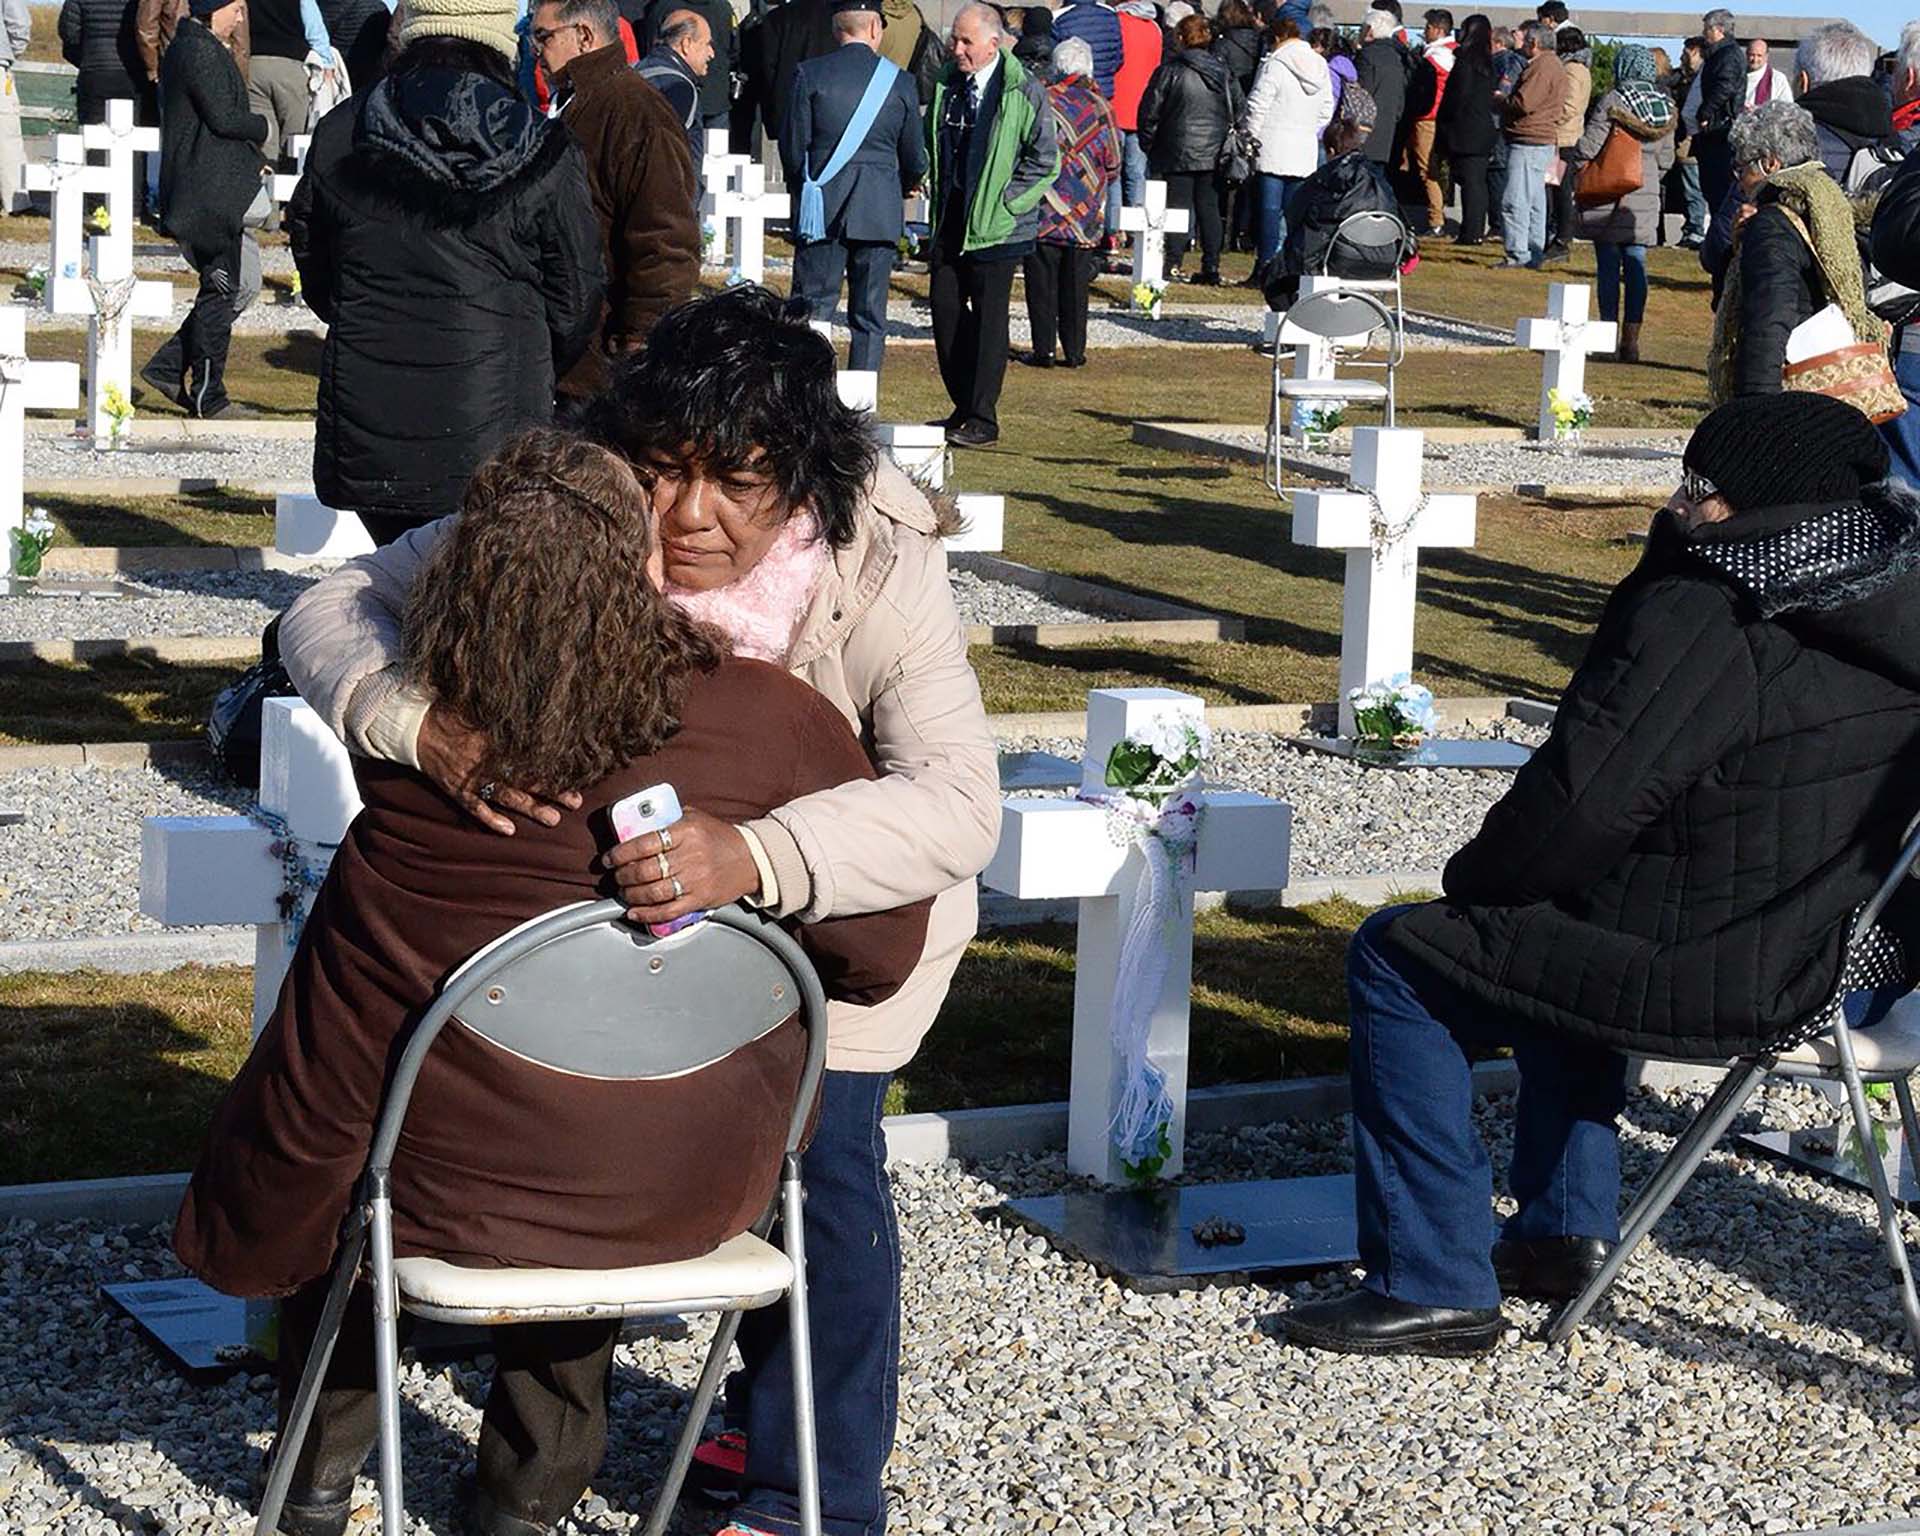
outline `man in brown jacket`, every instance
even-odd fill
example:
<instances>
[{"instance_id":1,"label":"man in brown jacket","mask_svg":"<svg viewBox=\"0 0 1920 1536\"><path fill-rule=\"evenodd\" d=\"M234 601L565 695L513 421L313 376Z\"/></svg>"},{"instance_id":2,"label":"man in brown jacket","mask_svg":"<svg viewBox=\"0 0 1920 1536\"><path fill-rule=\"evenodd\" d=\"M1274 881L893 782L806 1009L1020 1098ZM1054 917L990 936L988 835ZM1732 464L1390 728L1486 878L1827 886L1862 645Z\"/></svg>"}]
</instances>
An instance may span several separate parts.
<instances>
[{"instance_id":1,"label":"man in brown jacket","mask_svg":"<svg viewBox=\"0 0 1920 1536\"><path fill-rule=\"evenodd\" d=\"M136 37L138 50L149 82L157 85L160 75L160 60L172 40L179 23L189 12L188 0L138 0L136 15ZM248 76L250 63L250 39L248 23L243 15L228 45L244 79Z\"/></svg>"},{"instance_id":2,"label":"man in brown jacket","mask_svg":"<svg viewBox=\"0 0 1920 1536\"><path fill-rule=\"evenodd\" d=\"M686 134L663 96L628 66L612 0L544 0L532 10L530 35L553 88L561 116L586 157L595 207L607 244L607 306L599 340L558 383L561 398L578 401L602 391L610 376L612 359L638 348L659 316L691 295L698 282L700 242L696 211L695 171Z\"/></svg>"},{"instance_id":3,"label":"man in brown jacket","mask_svg":"<svg viewBox=\"0 0 1920 1536\"><path fill-rule=\"evenodd\" d=\"M1568 74L1554 52L1552 31L1541 22L1528 22L1515 30L1518 50L1527 63L1504 108L1508 163L1501 211L1506 256L1498 266L1539 268L1547 246L1548 170L1555 158L1558 133L1569 90Z\"/></svg>"}]
</instances>

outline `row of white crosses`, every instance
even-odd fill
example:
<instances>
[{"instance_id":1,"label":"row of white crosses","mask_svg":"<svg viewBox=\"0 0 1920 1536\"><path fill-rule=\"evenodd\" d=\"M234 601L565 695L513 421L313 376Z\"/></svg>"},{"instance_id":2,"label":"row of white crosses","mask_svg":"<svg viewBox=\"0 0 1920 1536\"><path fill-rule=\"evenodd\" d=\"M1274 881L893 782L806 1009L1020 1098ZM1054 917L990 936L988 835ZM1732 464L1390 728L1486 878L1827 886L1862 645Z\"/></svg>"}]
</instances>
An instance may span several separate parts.
<instances>
[{"instance_id":1,"label":"row of white crosses","mask_svg":"<svg viewBox=\"0 0 1920 1536\"><path fill-rule=\"evenodd\" d=\"M1191 225L1188 210L1168 207L1166 182L1148 179L1144 187L1142 204L1123 204L1120 214L1120 228L1133 234L1132 282L1137 290L1142 284L1157 291L1165 285L1165 241L1168 233L1185 234ZM1161 306L1158 297L1145 310L1152 318L1159 319ZM1138 309L1137 299L1129 301Z\"/></svg>"},{"instance_id":2,"label":"row of white crosses","mask_svg":"<svg viewBox=\"0 0 1920 1536\"><path fill-rule=\"evenodd\" d=\"M1616 323L1588 319L1589 285L1554 283L1549 288L1548 313L1545 318L1523 318L1516 323L1516 342L1521 346L1545 354L1535 437L1549 442L1557 435L1551 397L1556 393L1569 402L1584 392L1587 356L1613 352L1617 338Z\"/></svg>"},{"instance_id":3,"label":"row of white crosses","mask_svg":"<svg viewBox=\"0 0 1920 1536\"><path fill-rule=\"evenodd\" d=\"M0 306L0 544L0 576L12 577L20 554L16 534L24 524L24 448L25 412L30 409L71 409L79 399L79 365L75 363L30 360L26 353L26 308L18 305Z\"/></svg>"},{"instance_id":4,"label":"row of white crosses","mask_svg":"<svg viewBox=\"0 0 1920 1536\"><path fill-rule=\"evenodd\" d=\"M170 283L133 278L135 154L160 149L158 130L135 127L133 102L118 98L107 103L105 121L87 126L79 134L56 134L51 160L23 167L23 188L52 193L49 270L43 301L49 314L88 316L87 427L97 448L113 441L113 417L107 406L110 389L131 400L133 318L171 316L174 292ZM90 195L105 196L109 223L106 233L85 234L85 199ZM89 153L104 153L104 162L92 162Z\"/></svg>"}]
</instances>

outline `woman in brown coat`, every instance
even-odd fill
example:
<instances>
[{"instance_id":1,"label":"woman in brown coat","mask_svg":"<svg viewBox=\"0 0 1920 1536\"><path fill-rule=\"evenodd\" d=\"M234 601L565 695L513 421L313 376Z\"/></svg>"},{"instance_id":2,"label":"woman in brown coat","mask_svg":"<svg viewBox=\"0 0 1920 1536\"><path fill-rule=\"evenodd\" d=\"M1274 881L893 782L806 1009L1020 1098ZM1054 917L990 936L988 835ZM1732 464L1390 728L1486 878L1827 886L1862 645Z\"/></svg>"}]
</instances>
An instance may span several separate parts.
<instances>
[{"instance_id":1,"label":"woman in brown coat","mask_svg":"<svg viewBox=\"0 0 1920 1536\"><path fill-rule=\"evenodd\" d=\"M176 1226L175 1250L192 1271L229 1294L286 1296L281 1355L283 1413L313 1334L339 1227L367 1152L389 1061L442 979L469 954L535 914L606 893L607 807L637 789L668 781L688 805L735 822L874 772L840 713L780 668L727 655L717 636L666 603L647 571L652 552L645 496L631 471L604 449L546 430L513 443L472 478L461 517L417 578L407 616L407 671L460 718L487 724L490 778L586 784L580 814L499 839L414 769L356 758L363 808L329 870L275 1011L220 1110ZM751 1224L771 1199L803 1046L797 1020L711 1068L659 1083L599 1083L533 1069L460 1029L445 1034L424 1067L392 1172L396 1249L474 1265L613 1267L691 1258ZM574 1505L604 1450L607 1375L617 1324L504 1328L479 1446L481 1523L502 1529L547 1528ZM343 1530L354 1478L374 1439L365 1308L341 1343L295 1475L293 1529ZM920 961L928 903L808 926L799 933L831 997L868 1005L892 994Z\"/></svg>"}]
</instances>

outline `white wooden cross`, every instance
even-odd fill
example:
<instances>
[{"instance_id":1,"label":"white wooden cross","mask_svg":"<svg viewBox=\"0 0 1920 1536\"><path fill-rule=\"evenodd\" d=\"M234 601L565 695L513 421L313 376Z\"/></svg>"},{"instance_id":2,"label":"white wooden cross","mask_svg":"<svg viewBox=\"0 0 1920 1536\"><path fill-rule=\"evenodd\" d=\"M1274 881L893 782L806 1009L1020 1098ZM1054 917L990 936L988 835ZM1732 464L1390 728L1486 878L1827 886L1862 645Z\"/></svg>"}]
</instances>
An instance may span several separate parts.
<instances>
[{"instance_id":1,"label":"white wooden cross","mask_svg":"<svg viewBox=\"0 0 1920 1536\"><path fill-rule=\"evenodd\" d=\"M703 223L703 264L717 266L725 264L728 250L726 223L720 212L720 200L735 189L735 178L744 167L751 163L751 157L730 152L728 130L708 129L705 136L705 151L699 169L701 192L699 207Z\"/></svg>"},{"instance_id":2,"label":"white wooden cross","mask_svg":"<svg viewBox=\"0 0 1920 1536\"><path fill-rule=\"evenodd\" d=\"M1120 228L1133 234L1133 284L1159 288L1165 285L1164 253L1166 233L1185 233L1191 225L1188 210L1168 207L1166 182L1149 179L1145 184L1142 205L1123 204L1120 216ZM1150 311L1157 317L1160 307L1156 302Z\"/></svg>"},{"instance_id":3,"label":"white wooden cross","mask_svg":"<svg viewBox=\"0 0 1920 1536\"><path fill-rule=\"evenodd\" d=\"M836 376L839 399L849 408L871 414L877 411L879 374L874 370L840 369ZM823 322L812 322L818 331L824 327L831 344L830 326Z\"/></svg>"},{"instance_id":4,"label":"white wooden cross","mask_svg":"<svg viewBox=\"0 0 1920 1536\"><path fill-rule=\"evenodd\" d=\"M109 231L104 237L94 237L112 246L125 248L124 270L131 270L136 207L135 190L138 185L134 157L136 153L158 153L162 145L159 129L135 125L135 104L131 99L117 98L106 102L104 121L83 126L79 137L90 158L102 154L112 182L108 189Z\"/></svg>"},{"instance_id":5,"label":"white wooden cross","mask_svg":"<svg viewBox=\"0 0 1920 1536\"><path fill-rule=\"evenodd\" d=\"M169 926L250 925L256 928L253 1029L256 1036L274 1008L295 948L297 926L282 913L282 895L295 895L303 915L312 905L314 889L289 886L284 858L274 851L282 836L249 816L157 817L143 821L139 910ZM360 805L349 754L312 708L297 698L275 698L264 701L259 806L283 820L297 855L315 876L323 875Z\"/></svg>"},{"instance_id":6,"label":"white wooden cross","mask_svg":"<svg viewBox=\"0 0 1920 1536\"><path fill-rule=\"evenodd\" d=\"M26 356L26 308L16 305L0 306L0 541L5 544L0 556L0 575L12 575L19 555L14 533L24 525L24 427L26 410L70 408L77 404L79 392L79 365L68 362L34 362Z\"/></svg>"},{"instance_id":7,"label":"white wooden cross","mask_svg":"<svg viewBox=\"0 0 1920 1536\"><path fill-rule=\"evenodd\" d=\"M1298 491L1293 500L1293 541L1304 546L1346 549L1339 687L1339 730L1344 737L1356 730L1349 692L1412 669L1418 551L1424 547L1470 547L1474 540L1477 497L1470 495L1421 495L1423 433L1417 430L1367 427L1354 429L1350 491Z\"/></svg>"},{"instance_id":8,"label":"white wooden cross","mask_svg":"<svg viewBox=\"0 0 1920 1536\"><path fill-rule=\"evenodd\" d=\"M23 184L30 189L52 191L49 274L43 299L48 313L88 316L88 430L97 448L113 441L109 391L131 400L133 320L137 316L171 316L174 292L169 282L135 279L132 267L132 153L122 154L117 175L112 165L88 165L82 135L57 134L52 161L25 167ZM85 220L84 199L92 192L109 198L109 233L92 237L85 262L80 254ZM107 307L104 314L94 298L97 286ZM115 216L116 188L125 215Z\"/></svg>"},{"instance_id":9,"label":"white wooden cross","mask_svg":"<svg viewBox=\"0 0 1920 1536\"><path fill-rule=\"evenodd\" d=\"M1552 283L1550 287L1547 318L1522 318L1516 325L1516 340L1520 346L1545 353L1535 435L1538 440L1552 440L1557 433L1549 396L1556 391L1566 400L1583 392L1587 355L1614 351L1617 335L1616 323L1588 320L1589 286L1582 284Z\"/></svg>"},{"instance_id":10,"label":"white wooden cross","mask_svg":"<svg viewBox=\"0 0 1920 1536\"><path fill-rule=\"evenodd\" d=\"M1138 898L1144 854L1113 839L1106 810L1076 799L1015 797L1004 802L1001 842L981 878L989 888L1026 899L1079 899L1068 1149L1069 1171L1119 1185L1128 1181L1109 1131L1122 1087L1110 1021L1122 946ZM1186 881L1167 930L1170 963L1152 1016L1148 1057L1164 1075L1174 1114L1167 1131L1171 1153L1160 1174L1173 1177L1182 1167L1186 1109L1195 891L1279 890L1288 882L1291 810L1286 804L1243 791L1206 791L1192 878ZM1201 699L1165 689L1103 689L1089 693L1083 792L1103 791L1106 760L1114 745L1157 716L1198 723L1204 715Z\"/></svg>"},{"instance_id":11,"label":"white wooden cross","mask_svg":"<svg viewBox=\"0 0 1920 1536\"><path fill-rule=\"evenodd\" d=\"M1291 378L1296 381L1336 379L1340 348L1357 346L1366 339L1366 332L1346 337L1326 337L1287 325L1285 313L1270 313L1272 324L1269 342L1293 349ZM1332 402L1295 397L1290 400L1287 434L1295 441L1303 443L1322 406ZM1347 285L1341 278L1324 276L1302 276L1296 294L1296 302L1319 293L1337 291ZM1352 285L1364 289L1368 284Z\"/></svg>"},{"instance_id":12,"label":"white wooden cross","mask_svg":"<svg viewBox=\"0 0 1920 1536\"><path fill-rule=\"evenodd\" d=\"M318 560L346 560L372 552L376 546L356 512L330 508L312 493L281 493L276 497L275 548L279 554Z\"/></svg>"},{"instance_id":13,"label":"white wooden cross","mask_svg":"<svg viewBox=\"0 0 1920 1536\"><path fill-rule=\"evenodd\" d=\"M729 284L762 283L765 277L765 227L768 221L786 216L791 205L788 193L767 191L765 166L750 161L738 170L733 189L714 198L714 212L722 222L733 254L728 277Z\"/></svg>"},{"instance_id":14,"label":"white wooden cross","mask_svg":"<svg viewBox=\"0 0 1920 1536\"><path fill-rule=\"evenodd\" d=\"M271 198L277 204L284 204L290 201L304 172L312 140L311 135L295 135L289 142L296 168L292 174L276 172L271 179Z\"/></svg>"}]
</instances>

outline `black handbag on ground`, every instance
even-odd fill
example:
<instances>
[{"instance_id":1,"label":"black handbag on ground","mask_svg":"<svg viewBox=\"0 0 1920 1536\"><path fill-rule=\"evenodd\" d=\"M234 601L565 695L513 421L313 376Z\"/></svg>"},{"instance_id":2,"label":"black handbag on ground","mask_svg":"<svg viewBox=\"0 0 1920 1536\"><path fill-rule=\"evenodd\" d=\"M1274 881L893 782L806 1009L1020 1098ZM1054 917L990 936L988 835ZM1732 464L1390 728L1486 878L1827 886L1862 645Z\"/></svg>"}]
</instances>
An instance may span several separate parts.
<instances>
[{"instance_id":1,"label":"black handbag on ground","mask_svg":"<svg viewBox=\"0 0 1920 1536\"><path fill-rule=\"evenodd\" d=\"M216 696L207 721L207 742L213 759L232 780L247 787L259 788L263 705L268 698L295 696L296 691L279 655L277 638L280 619L276 617L262 634L262 658Z\"/></svg>"}]
</instances>

